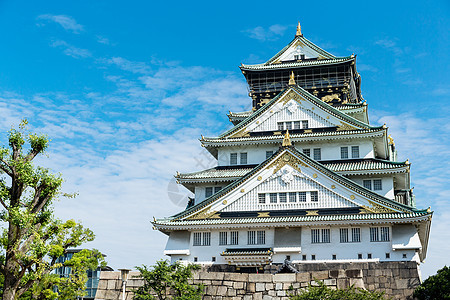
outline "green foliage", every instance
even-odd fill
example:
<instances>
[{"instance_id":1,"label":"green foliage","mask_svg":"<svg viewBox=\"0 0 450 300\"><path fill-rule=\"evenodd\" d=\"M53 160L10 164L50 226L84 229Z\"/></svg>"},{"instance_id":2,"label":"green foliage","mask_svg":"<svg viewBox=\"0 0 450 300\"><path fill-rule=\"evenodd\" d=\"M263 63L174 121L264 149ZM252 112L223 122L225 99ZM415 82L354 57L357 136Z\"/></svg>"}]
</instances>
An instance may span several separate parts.
<instances>
[{"instance_id":1,"label":"green foliage","mask_svg":"<svg viewBox=\"0 0 450 300\"><path fill-rule=\"evenodd\" d=\"M322 282L318 281L318 286L313 286L309 285L306 289L297 290L295 295L290 295L290 299L295 300L349 300L382 300L386 299L383 292L369 291L359 288L352 286L345 289L332 289L328 287Z\"/></svg>"},{"instance_id":2,"label":"green foliage","mask_svg":"<svg viewBox=\"0 0 450 300\"><path fill-rule=\"evenodd\" d=\"M135 291L134 299L138 300L163 299L186 300L193 300L202 298L204 286L200 285L193 285L189 283L189 279L193 276L192 271L200 269L198 265L189 264L185 266L177 262L172 265L166 260L157 261L156 266L148 267L144 265L141 267L135 267L140 271L141 276L144 280L144 285ZM174 296L169 297L170 293Z\"/></svg>"},{"instance_id":3,"label":"green foliage","mask_svg":"<svg viewBox=\"0 0 450 300\"><path fill-rule=\"evenodd\" d=\"M53 299L57 296L53 290L54 285L59 287L59 299L65 299L65 293L71 297L76 294L72 290L84 290L84 285L86 281L86 268L95 268L104 258L96 251L82 251L66 263L72 264L73 274L67 280L49 273L62 265L56 262L58 257L64 254L68 248L79 246L94 239L93 232L72 220L62 221L54 217L52 203L62 194L60 190L63 180L60 174L52 174L48 169L33 165L32 161L35 157L44 153L48 146L49 140L47 136L27 132L28 121L24 120L19 126L19 130L11 129L8 135L9 147L0 147L0 174L4 175L0 180L0 221L3 223L0 230L0 273L4 281L2 294L4 299L15 299L23 295L32 293L34 299Z\"/></svg>"},{"instance_id":4,"label":"green foliage","mask_svg":"<svg viewBox=\"0 0 450 300\"><path fill-rule=\"evenodd\" d=\"M445 265L442 269L438 270L436 275L431 276L424 281L414 292L414 297L420 300L443 299L450 299L450 268Z\"/></svg>"}]
</instances>

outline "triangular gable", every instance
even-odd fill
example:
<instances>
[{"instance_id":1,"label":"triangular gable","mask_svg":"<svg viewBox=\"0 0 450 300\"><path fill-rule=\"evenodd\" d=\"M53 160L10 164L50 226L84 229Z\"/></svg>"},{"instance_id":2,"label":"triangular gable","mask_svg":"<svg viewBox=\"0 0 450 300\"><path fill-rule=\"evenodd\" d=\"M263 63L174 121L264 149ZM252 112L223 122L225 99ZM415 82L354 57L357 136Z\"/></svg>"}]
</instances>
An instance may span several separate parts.
<instances>
[{"instance_id":1,"label":"triangular gable","mask_svg":"<svg viewBox=\"0 0 450 300\"><path fill-rule=\"evenodd\" d=\"M344 113L319 99L302 88L298 86L291 86L275 97L265 105L246 118L236 126L219 136L220 138L239 137L244 136L250 132L267 131L276 131L278 122L286 121L309 120L308 128L333 127L337 127L337 130L364 130L377 128L360 121Z\"/></svg>"},{"instance_id":2,"label":"triangular gable","mask_svg":"<svg viewBox=\"0 0 450 300\"><path fill-rule=\"evenodd\" d=\"M292 147L283 147L275 154L246 175L226 187L219 192L200 203L172 217L174 219L194 219L217 218L219 212L224 210L236 201L266 181L272 179L275 174L287 166L297 171L310 180L319 184L327 189L330 193L338 195L346 201L347 205L351 203L361 208L361 213L415 212L416 210L412 208L393 201L368 190L348 179L331 171L320 164L297 151Z\"/></svg>"}]
</instances>

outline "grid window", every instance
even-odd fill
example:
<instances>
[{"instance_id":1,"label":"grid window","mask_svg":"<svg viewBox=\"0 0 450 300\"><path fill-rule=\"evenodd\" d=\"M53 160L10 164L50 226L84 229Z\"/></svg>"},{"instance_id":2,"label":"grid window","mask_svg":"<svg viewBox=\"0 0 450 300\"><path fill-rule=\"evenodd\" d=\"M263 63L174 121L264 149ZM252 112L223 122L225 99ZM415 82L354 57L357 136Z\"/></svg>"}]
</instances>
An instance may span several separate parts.
<instances>
[{"instance_id":1,"label":"grid window","mask_svg":"<svg viewBox=\"0 0 450 300\"><path fill-rule=\"evenodd\" d=\"M390 227L382 227L380 228L381 234L381 241L390 241L389 228Z\"/></svg>"},{"instance_id":2,"label":"grid window","mask_svg":"<svg viewBox=\"0 0 450 300\"><path fill-rule=\"evenodd\" d=\"M340 231L340 243L347 243L349 242L348 235L348 228L341 228Z\"/></svg>"},{"instance_id":3,"label":"grid window","mask_svg":"<svg viewBox=\"0 0 450 300\"><path fill-rule=\"evenodd\" d=\"M270 158L273 154L273 151L266 151L266 159Z\"/></svg>"},{"instance_id":4,"label":"grid window","mask_svg":"<svg viewBox=\"0 0 450 300\"><path fill-rule=\"evenodd\" d=\"M248 231L248 245L255 245L256 243L256 231Z\"/></svg>"},{"instance_id":5,"label":"grid window","mask_svg":"<svg viewBox=\"0 0 450 300\"><path fill-rule=\"evenodd\" d=\"M301 126L300 123L301 125L300 121L294 121L294 129L301 129Z\"/></svg>"},{"instance_id":6,"label":"grid window","mask_svg":"<svg viewBox=\"0 0 450 300\"><path fill-rule=\"evenodd\" d=\"M351 147L352 153L352 158L358 158L360 157L359 150L359 146L353 146Z\"/></svg>"},{"instance_id":7,"label":"grid window","mask_svg":"<svg viewBox=\"0 0 450 300\"><path fill-rule=\"evenodd\" d=\"M212 258L212 262L215 262L216 261L216 257L213 256Z\"/></svg>"},{"instance_id":8,"label":"grid window","mask_svg":"<svg viewBox=\"0 0 450 300\"><path fill-rule=\"evenodd\" d=\"M289 195L289 202L296 202L296 192L290 192Z\"/></svg>"},{"instance_id":9,"label":"grid window","mask_svg":"<svg viewBox=\"0 0 450 300\"><path fill-rule=\"evenodd\" d=\"M348 147L341 147L341 159L348 159Z\"/></svg>"},{"instance_id":10,"label":"grid window","mask_svg":"<svg viewBox=\"0 0 450 300\"><path fill-rule=\"evenodd\" d=\"M230 153L230 165L237 165L237 153Z\"/></svg>"},{"instance_id":11,"label":"grid window","mask_svg":"<svg viewBox=\"0 0 450 300\"><path fill-rule=\"evenodd\" d=\"M370 180L363 180L363 186L368 189L371 190L372 190L372 181Z\"/></svg>"},{"instance_id":12,"label":"grid window","mask_svg":"<svg viewBox=\"0 0 450 300\"><path fill-rule=\"evenodd\" d=\"M205 190L205 197L207 198L211 196L212 196L213 192L213 187L206 187Z\"/></svg>"},{"instance_id":13,"label":"grid window","mask_svg":"<svg viewBox=\"0 0 450 300\"><path fill-rule=\"evenodd\" d=\"M238 245L238 231L232 231L230 235L230 245Z\"/></svg>"},{"instance_id":14,"label":"grid window","mask_svg":"<svg viewBox=\"0 0 450 300\"><path fill-rule=\"evenodd\" d=\"M258 194L258 203L261 204L265 204L266 202L266 194L262 193L260 194Z\"/></svg>"},{"instance_id":15,"label":"grid window","mask_svg":"<svg viewBox=\"0 0 450 300\"><path fill-rule=\"evenodd\" d=\"M320 243L320 230L318 229L311 229L311 243Z\"/></svg>"},{"instance_id":16,"label":"grid window","mask_svg":"<svg viewBox=\"0 0 450 300\"><path fill-rule=\"evenodd\" d=\"M275 193L271 193L269 194L270 196L270 203L277 203L277 194Z\"/></svg>"},{"instance_id":17,"label":"grid window","mask_svg":"<svg viewBox=\"0 0 450 300\"><path fill-rule=\"evenodd\" d=\"M322 236L322 243L330 243L330 229L323 229L321 230Z\"/></svg>"},{"instance_id":18,"label":"grid window","mask_svg":"<svg viewBox=\"0 0 450 300\"><path fill-rule=\"evenodd\" d=\"M211 238L211 233L209 232L203 232L203 241L202 245L205 246L210 246Z\"/></svg>"},{"instance_id":19,"label":"grid window","mask_svg":"<svg viewBox=\"0 0 450 300\"><path fill-rule=\"evenodd\" d=\"M316 191L311 191L310 194L311 198L311 202L318 202L318 192Z\"/></svg>"},{"instance_id":20,"label":"grid window","mask_svg":"<svg viewBox=\"0 0 450 300\"><path fill-rule=\"evenodd\" d=\"M219 232L219 245L227 245L228 241L228 232Z\"/></svg>"},{"instance_id":21,"label":"grid window","mask_svg":"<svg viewBox=\"0 0 450 300\"><path fill-rule=\"evenodd\" d=\"M279 202L282 203L286 203L287 201L287 194L285 193L279 193Z\"/></svg>"},{"instance_id":22,"label":"grid window","mask_svg":"<svg viewBox=\"0 0 450 300\"><path fill-rule=\"evenodd\" d=\"M376 242L380 240L379 237L379 231L378 227L371 227L370 230L370 241L372 242Z\"/></svg>"},{"instance_id":23,"label":"grid window","mask_svg":"<svg viewBox=\"0 0 450 300\"><path fill-rule=\"evenodd\" d=\"M308 124L308 120L303 120L302 123L302 129L308 129L309 128Z\"/></svg>"},{"instance_id":24,"label":"grid window","mask_svg":"<svg viewBox=\"0 0 450 300\"><path fill-rule=\"evenodd\" d=\"M219 192L222 188L223 187L219 187L218 186L214 187L214 193L215 193Z\"/></svg>"},{"instance_id":25,"label":"grid window","mask_svg":"<svg viewBox=\"0 0 450 300\"><path fill-rule=\"evenodd\" d=\"M374 179L373 182L373 189L376 190L382 190L382 180L380 179Z\"/></svg>"},{"instance_id":26,"label":"grid window","mask_svg":"<svg viewBox=\"0 0 450 300\"><path fill-rule=\"evenodd\" d=\"M311 152L310 149L303 149L302 152L303 150L303 154L309 157L311 156Z\"/></svg>"},{"instance_id":27,"label":"grid window","mask_svg":"<svg viewBox=\"0 0 450 300\"><path fill-rule=\"evenodd\" d=\"M257 231L257 244L265 244L265 231Z\"/></svg>"},{"instance_id":28,"label":"grid window","mask_svg":"<svg viewBox=\"0 0 450 300\"><path fill-rule=\"evenodd\" d=\"M283 122L279 122L277 123L278 129L279 130L283 130L284 129L284 125Z\"/></svg>"},{"instance_id":29,"label":"grid window","mask_svg":"<svg viewBox=\"0 0 450 300\"><path fill-rule=\"evenodd\" d=\"M299 192L299 202L306 202L306 192Z\"/></svg>"},{"instance_id":30,"label":"grid window","mask_svg":"<svg viewBox=\"0 0 450 300\"><path fill-rule=\"evenodd\" d=\"M286 122L285 125L286 125L286 129L288 130L292 130L292 122Z\"/></svg>"},{"instance_id":31,"label":"grid window","mask_svg":"<svg viewBox=\"0 0 450 300\"><path fill-rule=\"evenodd\" d=\"M201 244L201 233L197 232L196 231L193 235L193 245L196 246L200 246Z\"/></svg>"},{"instance_id":32,"label":"grid window","mask_svg":"<svg viewBox=\"0 0 450 300\"><path fill-rule=\"evenodd\" d=\"M314 160L321 160L321 148L314 148L313 151L313 156Z\"/></svg>"},{"instance_id":33,"label":"grid window","mask_svg":"<svg viewBox=\"0 0 450 300\"><path fill-rule=\"evenodd\" d=\"M247 152L243 152L245 153L240 153L240 164L243 165L247 164Z\"/></svg>"},{"instance_id":34,"label":"grid window","mask_svg":"<svg viewBox=\"0 0 450 300\"><path fill-rule=\"evenodd\" d=\"M402 256L402 258L405 258L403 259L407 258L407 254L405 253L403 253Z\"/></svg>"},{"instance_id":35,"label":"grid window","mask_svg":"<svg viewBox=\"0 0 450 300\"><path fill-rule=\"evenodd\" d=\"M353 228L351 229L352 235L352 242L361 242L361 232L360 228Z\"/></svg>"}]
</instances>

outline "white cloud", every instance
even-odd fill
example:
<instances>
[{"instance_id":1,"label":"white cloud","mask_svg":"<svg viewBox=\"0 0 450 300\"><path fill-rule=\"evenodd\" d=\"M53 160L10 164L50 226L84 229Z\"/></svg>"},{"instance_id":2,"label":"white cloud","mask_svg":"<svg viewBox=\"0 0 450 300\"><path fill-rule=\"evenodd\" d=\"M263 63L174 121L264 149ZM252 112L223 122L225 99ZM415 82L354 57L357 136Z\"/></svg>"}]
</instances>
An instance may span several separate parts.
<instances>
[{"instance_id":1,"label":"white cloud","mask_svg":"<svg viewBox=\"0 0 450 300\"><path fill-rule=\"evenodd\" d=\"M49 22L53 22L62 26L65 30L70 31L73 33L78 34L84 31L84 27L80 24L76 22L76 21L73 17L65 15L58 15L44 14L39 16L38 15L38 20L45 20Z\"/></svg>"},{"instance_id":2,"label":"white cloud","mask_svg":"<svg viewBox=\"0 0 450 300\"><path fill-rule=\"evenodd\" d=\"M250 29L243 30L242 32L249 36L251 38L256 39L262 41L270 41L275 40L284 35L285 31L289 27L277 24L275 24L270 26L267 29L261 26L258 26L254 28Z\"/></svg>"},{"instance_id":3,"label":"white cloud","mask_svg":"<svg viewBox=\"0 0 450 300\"><path fill-rule=\"evenodd\" d=\"M59 48L63 49L63 53L68 56L70 56L77 59L91 57L92 55L90 51L86 49L79 48L69 44L66 42L61 40L58 40L54 41L50 44L52 47Z\"/></svg>"}]
</instances>

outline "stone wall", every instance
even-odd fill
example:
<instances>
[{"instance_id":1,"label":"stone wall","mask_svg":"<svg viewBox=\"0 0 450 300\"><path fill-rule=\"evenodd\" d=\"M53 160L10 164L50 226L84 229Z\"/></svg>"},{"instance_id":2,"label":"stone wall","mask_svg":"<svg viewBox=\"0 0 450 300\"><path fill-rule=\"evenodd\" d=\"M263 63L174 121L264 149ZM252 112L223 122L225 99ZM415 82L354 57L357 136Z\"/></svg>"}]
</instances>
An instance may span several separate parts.
<instances>
[{"instance_id":1,"label":"stone wall","mask_svg":"<svg viewBox=\"0 0 450 300\"><path fill-rule=\"evenodd\" d=\"M204 300L220 299L269 300L287 300L289 293L293 293L292 289L297 289L316 284L315 280L322 281L327 285L334 288L345 288L352 285L370 290L384 291L386 295L398 299L410 299L414 290L420 283L418 268L416 262L364 262L360 263L323 263L295 265L299 273L269 274L271 273L259 274L231 273L227 272L208 272L204 270L195 273L192 282L196 284L203 284L205 288ZM122 299L121 289L120 272L102 272L97 293L96 299L112 300ZM131 290L143 284L142 280L136 279L128 280L126 300L132 299ZM277 267L272 265L269 271L274 271ZM131 272L132 277L140 274L136 272Z\"/></svg>"}]
</instances>

